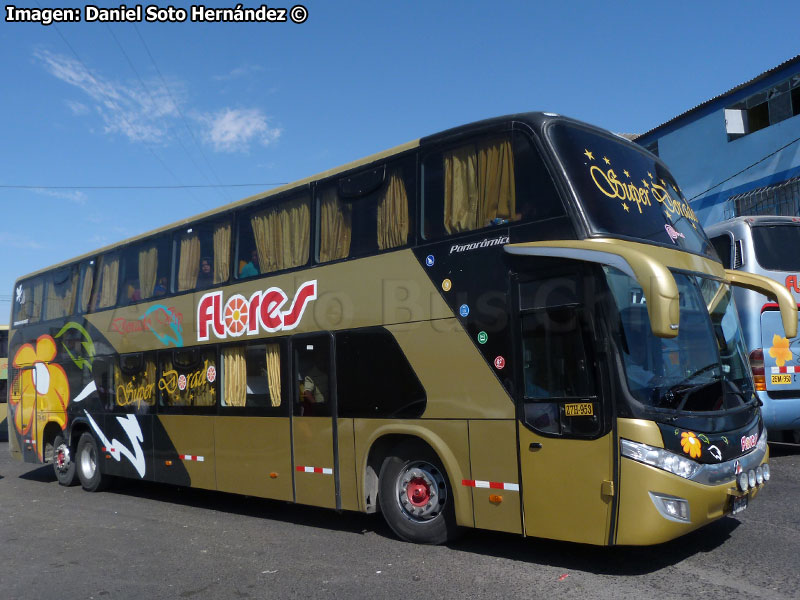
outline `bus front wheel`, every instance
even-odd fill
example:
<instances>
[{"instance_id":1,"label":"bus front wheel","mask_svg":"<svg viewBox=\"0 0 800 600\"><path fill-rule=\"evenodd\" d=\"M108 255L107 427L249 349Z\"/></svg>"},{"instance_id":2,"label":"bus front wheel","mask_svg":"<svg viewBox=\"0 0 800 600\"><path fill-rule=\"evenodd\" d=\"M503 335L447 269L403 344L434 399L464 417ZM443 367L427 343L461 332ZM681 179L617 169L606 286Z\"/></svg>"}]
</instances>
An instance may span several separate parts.
<instances>
[{"instance_id":1,"label":"bus front wheel","mask_svg":"<svg viewBox=\"0 0 800 600\"><path fill-rule=\"evenodd\" d=\"M57 435L53 442L52 461L56 477L60 485L65 486L73 486L76 482L76 465L69 446L63 436Z\"/></svg>"},{"instance_id":2,"label":"bus front wheel","mask_svg":"<svg viewBox=\"0 0 800 600\"><path fill-rule=\"evenodd\" d=\"M437 456L429 449L421 444L406 442L396 446L383 462L380 473L378 498L381 511L392 530L401 538L410 542L429 544L442 544L455 537L458 528L455 521L454 501L446 472Z\"/></svg>"},{"instance_id":3,"label":"bus front wheel","mask_svg":"<svg viewBox=\"0 0 800 600\"><path fill-rule=\"evenodd\" d=\"M78 477L84 490L91 492L99 491L104 489L107 478L103 476L100 470L98 446L94 438L90 433L83 433L80 439L77 448L76 457Z\"/></svg>"}]
</instances>

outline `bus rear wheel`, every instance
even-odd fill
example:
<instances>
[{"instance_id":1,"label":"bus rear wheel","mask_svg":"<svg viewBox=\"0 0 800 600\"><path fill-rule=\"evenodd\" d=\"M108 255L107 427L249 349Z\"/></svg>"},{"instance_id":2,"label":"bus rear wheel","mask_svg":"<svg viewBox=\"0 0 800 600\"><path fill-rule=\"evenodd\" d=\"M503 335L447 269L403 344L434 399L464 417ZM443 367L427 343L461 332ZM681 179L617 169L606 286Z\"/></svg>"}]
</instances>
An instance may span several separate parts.
<instances>
[{"instance_id":1,"label":"bus rear wheel","mask_svg":"<svg viewBox=\"0 0 800 600\"><path fill-rule=\"evenodd\" d=\"M72 453L64 437L58 434L53 441L52 459L55 475L60 485L65 486L73 486L76 482L76 465L73 459Z\"/></svg>"},{"instance_id":2,"label":"bus rear wheel","mask_svg":"<svg viewBox=\"0 0 800 600\"><path fill-rule=\"evenodd\" d=\"M94 438L90 433L83 433L80 439L77 448L76 457L78 477L84 490L91 492L100 491L106 487L107 477L104 478L100 470L98 446Z\"/></svg>"},{"instance_id":3,"label":"bus rear wheel","mask_svg":"<svg viewBox=\"0 0 800 600\"><path fill-rule=\"evenodd\" d=\"M429 449L421 444L405 442L396 447L384 461L380 472L378 497L381 511L390 527L398 536L406 541L425 544L442 544L454 538L458 530L455 520L454 502L446 472L437 456Z\"/></svg>"}]
</instances>

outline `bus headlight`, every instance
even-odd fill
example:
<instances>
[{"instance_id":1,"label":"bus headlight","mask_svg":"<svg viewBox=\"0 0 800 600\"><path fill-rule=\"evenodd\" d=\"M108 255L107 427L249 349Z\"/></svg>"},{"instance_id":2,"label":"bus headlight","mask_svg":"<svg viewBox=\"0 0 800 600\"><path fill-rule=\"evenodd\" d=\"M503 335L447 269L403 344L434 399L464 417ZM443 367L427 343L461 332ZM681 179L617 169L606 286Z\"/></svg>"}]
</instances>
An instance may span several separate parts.
<instances>
[{"instance_id":1,"label":"bus headlight","mask_svg":"<svg viewBox=\"0 0 800 600\"><path fill-rule=\"evenodd\" d=\"M769 481L771 475L770 474L770 469L769 464L765 463L762 465L763 475L764 481Z\"/></svg>"},{"instance_id":2,"label":"bus headlight","mask_svg":"<svg viewBox=\"0 0 800 600\"><path fill-rule=\"evenodd\" d=\"M666 471L687 479L692 479L702 465L689 459L663 449L624 439L620 439L621 454L628 458Z\"/></svg>"},{"instance_id":3,"label":"bus headlight","mask_svg":"<svg viewBox=\"0 0 800 600\"><path fill-rule=\"evenodd\" d=\"M747 472L743 472L738 475L737 480L738 486L741 492L746 492L749 488L749 478Z\"/></svg>"}]
</instances>

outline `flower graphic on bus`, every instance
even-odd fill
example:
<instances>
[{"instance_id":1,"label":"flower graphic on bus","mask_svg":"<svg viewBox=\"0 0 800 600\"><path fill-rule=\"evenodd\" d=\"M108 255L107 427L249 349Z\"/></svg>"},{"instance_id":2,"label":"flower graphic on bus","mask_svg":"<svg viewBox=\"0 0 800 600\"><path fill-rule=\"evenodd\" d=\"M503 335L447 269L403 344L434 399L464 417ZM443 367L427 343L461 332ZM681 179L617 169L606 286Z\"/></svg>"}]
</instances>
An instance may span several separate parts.
<instances>
[{"instance_id":1,"label":"flower graphic on bus","mask_svg":"<svg viewBox=\"0 0 800 600\"><path fill-rule=\"evenodd\" d=\"M701 442L693 432L681 432L681 445L684 452L688 454L692 458L698 458L701 456L702 446Z\"/></svg>"},{"instance_id":2,"label":"flower graphic on bus","mask_svg":"<svg viewBox=\"0 0 800 600\"><path fill-rule=\"evenodd\" d=\"M20 435L30 435L37 407L41 415L37 420L36 440L41 442L45 425L49 422L56 422L62 430L66 428L67 420L66 408L69 402L69 385L65 370L59 364L50 364L57 354L57 347L54 339L48 335L43 335L38 338L35 347L31 344L23 344L16 353L13 360L13 367L21 370L13 382L9 401L14 414L14 427ZM43 458L43 443L38 443L37 448L40 460Z\"/></svg>"},{"instance_id":3,"label":"flower graphic on bus","mask_svg":"<svg viewBox=\"0 0 800 600\"><path fill-rule=\"evenodd\" d=\"M773 345L769 350L769 355L776 360L776 364L780 367L784 366L786 362L791 362L793 358L793 354L789 347L790 344L788 339L777 334L774 334L773 339Z\"/></svg>"}]
</instances>

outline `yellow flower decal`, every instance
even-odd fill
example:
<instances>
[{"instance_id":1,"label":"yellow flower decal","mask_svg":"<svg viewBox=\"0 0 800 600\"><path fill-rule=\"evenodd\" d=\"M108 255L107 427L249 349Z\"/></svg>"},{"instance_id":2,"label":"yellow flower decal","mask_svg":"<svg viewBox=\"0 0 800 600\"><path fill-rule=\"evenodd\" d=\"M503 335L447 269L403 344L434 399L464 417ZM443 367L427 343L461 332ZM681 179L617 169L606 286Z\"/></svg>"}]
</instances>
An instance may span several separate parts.
<instances>
[{"instance_id":1,"label":"yellow flower decal","mask_svg":"<svg viewBox=\"0 0 800 600\"><path fill-rule=\"evenodd\" d=\"M19 348L13 360L13 367L22 370L13 383L9 401L14 414L13 419L16 430L22 435L29 435L35 419L37 423L36 433L37 449L41 461L43 457L43 433L46 423L55 422L64 430L67 423L66 411L69 400L69 384L64 368L57 364L50 364L57 354L57 348L54 339L48 335L38 337L35 349L32 344L25 344Z\"/></svg>"},{"instance_id":2,"label":"yellow flower decal","mask_svg":"<svg viewBox=\"0 0 800 600\"><path fill-rule=\"evenodd\" d=\"M693 432L683 432L681 435L681 445L684 452L688 454L692 458L699 458L701 454L702 444Z\"/></svg>"},{"instance_id":3,"label":"yellow flower decal","mask_svg":"<svg viewBox=\"0 0 800 600\"><path fill-rule=\"evenodd\" d=\"M792 360L793 355L789 347L789 341L787 338L774 334L773 339L773 345L769 350L769 355L776 360L776 364L780 367L784 366L785 362Z\"/></svg>"}]
</instances>

